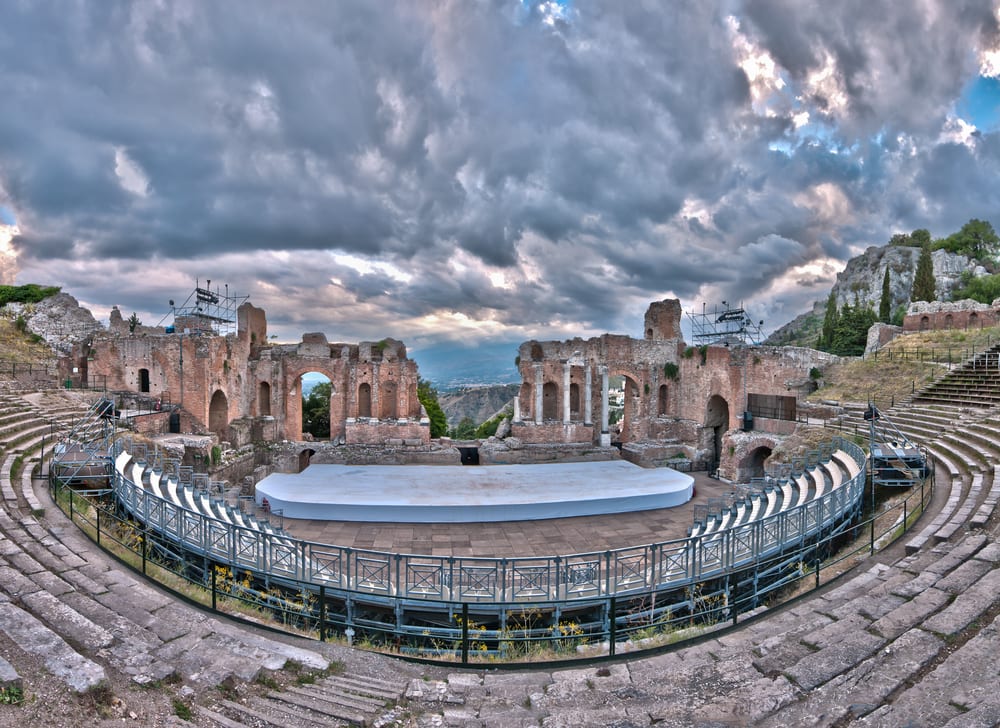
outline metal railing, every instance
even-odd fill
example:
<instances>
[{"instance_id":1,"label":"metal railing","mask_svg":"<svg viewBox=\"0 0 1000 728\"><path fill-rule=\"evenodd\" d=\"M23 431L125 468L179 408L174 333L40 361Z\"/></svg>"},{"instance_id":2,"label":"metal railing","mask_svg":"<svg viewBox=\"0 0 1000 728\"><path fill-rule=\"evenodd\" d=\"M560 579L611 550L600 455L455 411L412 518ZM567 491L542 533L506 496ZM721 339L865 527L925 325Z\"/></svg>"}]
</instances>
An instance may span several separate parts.
<instances>
[{"instance_id":1,"label":"metal railing","mask_svg":"<svg viewBox=\"0 0 1000 728\"><path fill-rule=\"evenodd\" d=\"M546 557L515 557L507 558L418 555L351 548L297 539L283 532L235 525L160 497L116 470L112 480L116 499L126 511L162 537L201 555L239 569L372 598L461 601L502 604L546 600L569 601L628 595L696 583L747 567L763 557L822 536L833 525L857 514L865 486L866 467L864 454L856 444L838 437L835 449L845 450L858 464L860 472L824 496L762 519L703 536L678 539L625 548ZM115 455L125 447L124 439L116 442Z\"/></svg>"}]
</instances>

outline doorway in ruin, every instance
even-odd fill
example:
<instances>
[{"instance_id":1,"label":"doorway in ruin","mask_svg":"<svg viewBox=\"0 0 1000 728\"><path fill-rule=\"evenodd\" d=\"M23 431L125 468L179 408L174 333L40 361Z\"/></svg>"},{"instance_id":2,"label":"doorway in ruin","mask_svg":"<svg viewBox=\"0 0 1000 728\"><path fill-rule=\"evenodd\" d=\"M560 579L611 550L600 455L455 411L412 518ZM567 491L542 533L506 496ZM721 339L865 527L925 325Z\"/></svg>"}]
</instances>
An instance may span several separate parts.
<instances>
[{"instance_id":1,"label":"doorway in ruin","mask_svg":"<svg viewBox=\"0 0 1000 728\"><path fill-rule=\"evenodd\" d=\"M368 418L372 417L372 402L371 385L366 382L359 385L358 390L358 418Z\"/></svg>"},{"instance_id":2,"label":"doorway in ruin","mask_svg":"<svg viewBox=\"0 0 1000 728\"><path fill-rule=\"evenodd\" d=\"M300 473L306 469L311 463L311 459L316 453L316 451L312 449L304 449L299 453L298 460L298 472Z\"/></svg>"},{"instance_id":3,"label":"doorway in ruin","mask_svg":"<svg viewBox=\"0 0 1000 728\"><path fill-rule=\"evenodd\" d=\"M323 373L312 371L302 374L299 380L301 395L301 430L303 434L309 433L313 438L324 440L329 439L331 435L331 398L333 394L333 388L331 380Z\"/></svg>"},{"instance_id":4,"label":"doorway in ruin","mask_svg":"<svg viewBox=\"0 0 1000 728\"><path fill-rule=\"evenodd\" d=\"M741 482L748 482L753 478L760 478L764 477L765 473L764 465L767 459L772 453L772 447L762 445L754 449L743 458L738 467L738 480Z\"/></svg>"},{"instance_id":5,"label":"doorway in ruin","mask_svg":"<svg viewBox=\"0 0 1000 728\"><path fill-rule=\"evenodd\" d=\"M611 434L613 443L622 443L637 439L632 431L633 425L641 415L641 405L640 388L637 380L626 374L618 374L609 377L609 417Z\"/></svg>"},{"instance_id":6,"label":"doorway in ruin","mask_svg":"<svg viewBox=\"0 0 1000 728\"><path fill-rule=\"evenodd\" d=\"M570 416L572 420L581 420L580 390L580 386L578 383L574 382L570 384Z\"/></svg>"},{"instance_id":7,"label":"doorway in ruin","mask_svg":"<svg viewBox=\"0 0 1000 728\"><path fill-rule=\"evenodd\" d=\"M658 410L657 414L664 417L667 413L668 403L668 385L664 384L660 384L658 391Z\"/></svg>"},{"instance_id":8,"label":"doorway in ruin","mask_svg":"<svg viewBox=\"0 0 1000 728\"><path fill-rule=\"evenodd\" d=\"M208 425L210 430L218 435L221 440L227 439L228 419L228 399L223 391L220 389L214 392L211 399L209 409L209 420Z\"/></svg>"},{"instance_id":9,"label":"doorway in ruin","mask_svg":"<svg viewBox=\"0 0 1000 728\"><path fill-rule=\"evenodd\" d=\"M143 368L138 371L139 377L139 392L144 393L148 393L150 390L150 382L149 369Z\"/></svg>"},{"instance_id":10,"label":"doorway in ruin","mask_svg":"<svg viewBox=\"0 0 1000 728\"><path fill-rule=\"evenodd\" d=\"M721 395L714 395L709 398L706 408L705 426L711 433L711 454L710 471L717 470L721 461L723 436L728 431L730 416L728 403Z\"/></svg>"},{"instance_id":11,"label":"doorway in ruin","mask_svg":"<svg viewBox=\"0 0 1000 728\"><path fill-rule=\"evenodd\" d=\"M397 386L395 381L391 380L384 381L379 389L380 411L380 419L397 419Z\"/></svg>"},{"instance_id":12,"label":"doorway in ruin","mask_svg":"<svg viewBox=\"0 0 1000 728\"><path fill-rule=\"evenodd\" d=\"M258 412L259 416L269 416L271 413L271 404L270 400L271 396L271 388L269 383L265 382L261 382L258 389Z\"/></svg>"},{"instance_id":13,"label":"doorway in ruin","mask_svg":"<svg viewBox=\"0 0 1000 728\"><path fill-rule=\"evenodd\" d=\"M559 412L558 386L553 382L545 382L543 386L543 406L542 408L543 420L550 420L561 419Z\"/></svg>"}]
</instances>

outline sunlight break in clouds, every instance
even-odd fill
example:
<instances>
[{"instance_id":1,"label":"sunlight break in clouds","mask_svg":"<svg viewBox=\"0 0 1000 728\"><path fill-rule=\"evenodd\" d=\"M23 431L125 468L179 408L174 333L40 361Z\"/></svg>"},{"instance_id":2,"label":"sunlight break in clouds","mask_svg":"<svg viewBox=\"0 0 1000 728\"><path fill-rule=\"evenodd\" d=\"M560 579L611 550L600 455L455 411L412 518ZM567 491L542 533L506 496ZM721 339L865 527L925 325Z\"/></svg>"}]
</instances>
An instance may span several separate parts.
<instances>
[{"instance_id":1,"label":"sunlight break in clouds","mask_svg":"<svg viewBox=\"0 0 1000 728\"><path fill-rule=\"evenodd\" d=\"M0 284L7 285L14 285L16 276L18 272L17 255L12 243L14 237L18 236L20 231L17 225L10 225L0 224Z\"/></svg>"}]
</instances>

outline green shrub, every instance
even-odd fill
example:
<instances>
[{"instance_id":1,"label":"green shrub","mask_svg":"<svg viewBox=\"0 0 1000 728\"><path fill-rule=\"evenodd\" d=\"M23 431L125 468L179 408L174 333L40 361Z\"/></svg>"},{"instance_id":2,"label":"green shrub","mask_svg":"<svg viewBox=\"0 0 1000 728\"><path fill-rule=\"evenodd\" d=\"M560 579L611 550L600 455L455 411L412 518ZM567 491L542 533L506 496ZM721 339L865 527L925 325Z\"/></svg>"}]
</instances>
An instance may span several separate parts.
<instances>
[{"instance_id":1,"label":"green shrub","mask_svg":"<svg viewBox=\"0 0 1000 728\"><path fill-rule=\"evenodd\" d=\"M664 374L666 378L675 381L679 378L679 368L677 364L672 362L664 363Z\"/></svg>"}]
</instances>

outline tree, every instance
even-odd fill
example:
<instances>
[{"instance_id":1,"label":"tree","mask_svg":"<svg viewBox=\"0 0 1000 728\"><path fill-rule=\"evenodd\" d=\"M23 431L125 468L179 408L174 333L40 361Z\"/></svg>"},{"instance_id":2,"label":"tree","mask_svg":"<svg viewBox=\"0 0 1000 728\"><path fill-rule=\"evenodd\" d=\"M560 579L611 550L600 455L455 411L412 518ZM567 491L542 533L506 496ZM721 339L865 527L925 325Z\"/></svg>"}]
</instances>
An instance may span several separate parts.
<instances>
[{"instance_id":1,"label":"tree","mask_svg":"<svg viewBox=\"0 0 1000 728\"><path fill-rule=\"evenodd\" d=\"M836 327L839 315L835 293L831 290L826 306L824 318L821 331L819 344L818 348L825 351L829 351L833 341L834 331Z\"/></svg>"},{"instance_id":2,"label":"tree","mask_svg":"<svg viewBox=\"0 0 1000 728\"><path fill-rule=\"evenodd\" d=\"M134 333L136 328L143 324L134 311L128 320L128 324L130 333Z\"/></svg>"},{"instance_id":3,"label":"tree","mask_svg":"<svg viewBox=\"0 0 1000 728\"><path fill-rule=\"evenodd\" d=\"M476 438L476 425L470 416L465 416L460 421L456 427L452 430L451 435L454 439L463 440L468 440Z\"/></svg>"},{"instance_id":4,"label":"tree","mask_svg":"<svg viewBox=\"0 0 1000 728\"><path fill-rule=\"evenodd\" d=\"M890 276L889 269L887 265L884 276L882 286L881 296L879 306L879 320L884 323L888 323L891 316L891 299Z\"/></svg>"},{"instance_id":5,"label":"tree","mask_svg":"<svg viewBox=\"0 0 1000 728\"><path fill-rule=\"evenodd\" d=\"M930 302L936 300L934 272L930 246L924 245L918 258L911 295L911 301L926 301Z\"/></svg>"},{"instance_id":6,"label":"tree","mask_svg":"<svg viewBox=\"0 0 1000 728\"><path fill-rule=\"evenodd\" d=\"M1000 243L1000 239L990 223L979 219L970 219L959 231L941 241L937 246L951 252L961 254L983 261L990 259Z\"/></svg>"},{"instance_id":7,"label":"tree","mask_svg":"<svg viewBox=\"0 0 1000 728\"><path fill-rule=\"evenodd\" d=\"M953 291L953 300L971 299L983 303L990 304L1000 296L1000 275L991 275L976 277L967 274L962 277L962 285Z\"/></svg>"},{"instance_id":8,"label":"tree","mask_svg":"<svg viewBox=\"0 0 1000 728\"><path fill-rule=\"evenodd\" d=\"M317 438L326 439L330 437L330 401L332 390L331 382L320 382L314 386L308 395L303 394L302 401L302 429Z\"/></svg>"},{"instance_id":9,"label":"tree","mask_svg":"<svg viewBox=\"0 0 1000 728\"><path fill-rule=\"evenodd\" d=\"M926 229L917 229L910 234L911 245L915 247L920 247L931 244L931 233Z\"/></svg>"},{"instance_id":10,"label":"tree","mask_svg":"<svg viewBox=\"0 0 1000 728\"><path fill-rule=\"evenodd\" d=\"M419 379L417 391L418 399L426 412L430 422L430 432L431 438L436 439L444 436L447 432L447 418L439 404L437 391L428 380Z\"/></svg>"},{"instance_id":11,"label":"tree","mask_svg":"<svg viewBox=\"0 0 1000 728\"><path fill-rule=\"evenodd\" d=\"M845 303L839 314L834 330L831 344L828 350L834 354L842 356L857 356L863 354L866 346L868 330L877 319L873 309L869 306L864 306L855 300L855 306Z\"/></svg>"}]
</instances>

